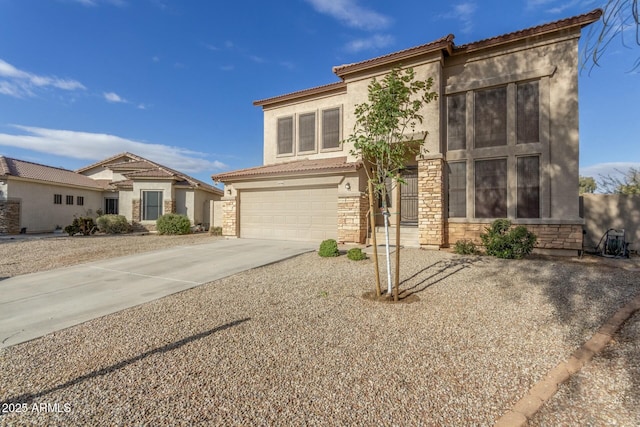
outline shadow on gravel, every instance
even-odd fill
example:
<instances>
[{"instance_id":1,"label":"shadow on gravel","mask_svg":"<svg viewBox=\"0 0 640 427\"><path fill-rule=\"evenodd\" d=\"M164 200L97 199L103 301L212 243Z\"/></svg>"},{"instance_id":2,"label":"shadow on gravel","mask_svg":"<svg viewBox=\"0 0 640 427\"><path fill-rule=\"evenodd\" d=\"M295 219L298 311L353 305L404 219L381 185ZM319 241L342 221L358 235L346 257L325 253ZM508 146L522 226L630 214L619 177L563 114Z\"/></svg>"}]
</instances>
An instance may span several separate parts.
<instances>
[{"instance_id":1,"label":"shadow on gravel","mask_svg":"<svg viewBox=\"0 0 640 427\"><path fill-rule=\"evenodd\" d=\"M576 348L591 337L596 330L640 292L640 278L636 272L612 265L602 264L586 264L569 260L547 258L522 261L518 267L524 277L530 277L534 286L542 288L544 295L554 308L554 316L558 323L568 326L568 331L563 338L568 342L576 344ZM632 368L635 364L632 359L638 355L630 357L628 351L619 366L626 371L634 386L630 393L624 400L624 405L635 412L640 405L640 373ZM585 394L589 392L581 390L581 382L570 382L571 393ZM607 348L598 357L607 357ZM614 339L623 339L619 331Z\"/></svg>"},{"instance_id":2,"label":"shadow on gravel","mask_svg":"<svg viewBox=\"0 0 640 427\"><path fill-rule=\"evenodd\" d=\"M34 399L44 396L49 394L78 384L84 381L99 377L124 368L132 364L142 360L152 355L166 353L172 351L192 342L202 339L214 334L239 325L252 319L244 318L217 327L185 338L158 348L153 349L131 358L122 361L118 363L89 373L48 389L34 393L28 393L18 396L9 398L0 402L0 406L4 407L13 404L31 404Z\"/></svg>"},{"instance_id":3,"label":"shadow on gravel","mask_svg":"<svg viewBox=\"0 0 640 427\"><path fill-rule=\"evenodd\" d=\"M400 291L399 298L403 299L424 291L430 287L463 270L470 267L474 264L480 262L480 258L460 258L458 259L444 260L436 262L426 267L400 282Z\"/></svg>"}]
</instances>

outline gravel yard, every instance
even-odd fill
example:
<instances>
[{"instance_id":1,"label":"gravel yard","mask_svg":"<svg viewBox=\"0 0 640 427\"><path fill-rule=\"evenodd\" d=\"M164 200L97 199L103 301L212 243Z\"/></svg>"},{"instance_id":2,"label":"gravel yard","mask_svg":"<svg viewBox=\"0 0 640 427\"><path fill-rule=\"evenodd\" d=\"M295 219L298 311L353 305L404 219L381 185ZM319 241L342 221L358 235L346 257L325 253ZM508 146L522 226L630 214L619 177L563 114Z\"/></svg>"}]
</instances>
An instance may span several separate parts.
<instances>
[{"instance_id":1,"label":"gravel yard","mask_svg":"<svg viewBox=\"0 0 640 427\"><path fill-rule=\"evenodd\" d=\"M400 304L377 303L361 297L373 288L372 261L352 262L344 256L326 260L312 253L246 272L74 327L0 351L0 400L9 413L0 416L1 425L301 425L492 425L541 378L582 344L610 316L640 290L638 272L588 263L540 259L508 261L482 257L462 257L444 252L409 250L402 251L402 290L419 298L417 302ZM576 401L579 408L590 406L591 396L579 402L573 391L588 379L574 378L540 412L535 425L608 425L596 416L614 405L610 415L620 425L638 425L638 315L622 332L617 342L636 342L619 351L614 343L591 364L606 375L583 373L604 391L589 413L572 414L570 407ZM620 375L607 382L608 366ZM20 270L3 267L0 277ZM210 237L194 237L194 244ZM0 251L7 252L3 242Z\"/></svg>"}]
</instances>

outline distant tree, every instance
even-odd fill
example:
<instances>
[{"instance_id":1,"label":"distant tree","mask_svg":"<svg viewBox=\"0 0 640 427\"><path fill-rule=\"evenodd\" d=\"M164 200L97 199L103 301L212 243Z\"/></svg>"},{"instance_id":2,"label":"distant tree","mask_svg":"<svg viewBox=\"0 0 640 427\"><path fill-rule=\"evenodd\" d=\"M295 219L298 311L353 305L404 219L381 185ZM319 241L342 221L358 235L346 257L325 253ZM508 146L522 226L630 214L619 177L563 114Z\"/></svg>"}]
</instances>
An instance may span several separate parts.
<instances>
[{"instance_id":1,"label":"distant tree","mask_svg":"<svg viewBox=\"0 0 640 427\"><path fill-rule=\"evenodd\" d=\"M604 193L613 194L640 195L640 168L631 167L626 173L619 171L618 172L622 173L622 177L612 176L613 175L600 176L601 180L599 185L603 190Z\"/></svg>"},{"instance_id":2,"label":"distant tree","mask_svg":"<svg viewBox=\"0 0 640 427\"><path fill-rule=\"evenodd\" d=\"M389 180L396 185L403 182L400 175L401 170L405 168L407 158L417 155L426 137L426 131L417 136L415 126L424 120L420 112L423 105L437 99L437 92L431 91L433 79L417 80L412 68L403 69L395 68L380 80L373 78L368 86L368 101L355 106L354 113L356 120L353 134L346 141L353 144L352 154L360 157L365 162L370 191L370 200L380 200L386 226L389 215L387 203L388 189L386 183ZM388 232L386 243L387 262L388 292L391 295L391 276L389 258ZM377 249L374 244L374 257L376 272L376 295L381 295L377 262ZM396 292L394 299L398 297Z\"/></svg>"},{"instance_id":3,"label":"distant tree","mask_svg":"<svg viewBox=\"0 0 640 427\"><path fill-rule=\"evenodd\" d=\"M586 177L580 176L579 179L579 194L592 193L594 193L597 188L597 184L594 178L592 177Z\"/></svg>"},{"instance_id":4,"label":"distant tree","mask_svg":"<svg viewBox=\"0 0 640 427\"><path fill-rule=\"evenodd\" d=\"M599 66L603 55L610 43L619 37L624 47L630 47L630 43L640 46L640 18L638 0L608 0L604 6L602 18L602 25L592 27L587 36L587 40L584 52L584 59L583 66L591 69L595 66ZM635 62L632 68L634 70L640 67L640 57L638 57Z\"/></svg>"}]
</instances>

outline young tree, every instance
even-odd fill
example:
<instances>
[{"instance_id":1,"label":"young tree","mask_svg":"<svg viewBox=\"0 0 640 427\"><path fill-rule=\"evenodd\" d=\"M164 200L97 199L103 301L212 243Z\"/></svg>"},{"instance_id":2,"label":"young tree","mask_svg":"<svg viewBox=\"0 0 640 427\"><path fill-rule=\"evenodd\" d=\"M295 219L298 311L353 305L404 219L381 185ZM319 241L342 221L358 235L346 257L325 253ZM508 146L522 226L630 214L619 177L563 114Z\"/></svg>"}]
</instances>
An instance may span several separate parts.
<instances>
[{"instance_id":1,"label":"young tree","mask_svg":"<svg viewBox=\"0 0 640 427\"><path fill-rule=\"evenodd\" d=\"M590 70L595 66L599 66L602 56L612 41L619 37L624 47L629 47L630 42L640 46L640 12L638 0L608 0L604 6L601 25L592 27L588 33L584 53L584 58L583 67L589 66ZM640 66L640 57L638 57L632 67L633 71Z\"/></svg>"},{"instance_id":2,"label":"young tree","mask_svg":"<svg viewBox=\"0 0 640 427\"><path fill-rule=\"evenodd\" d=\"M355 112L356 122L353 133L346 141L353 144L352 154L359 156L365 162L370 191L370 200L381 200L385 224L386 238L388 293L391 294L391 276L389 256L388 219L390 215L387 203L388 189L385 184L388 180L396 185L404 182L399 174L404 167L409 156L418 154L427 134L426 131L416 132L416 125L424 120L420 112L424 105L436 99L438 94L432 90L433 79L416 80L414 69L395 68L381 80L373 78L368 87L368 102L356 105ZM380 297L380 283L376 282L376 292ZM374 215L372 211L372 228L375 229ZM374 244L374 256L377 261L377 249Z\"/></svg>"},{"instance_id":3,"label":"young tree","mask_svg":"<svg viewBox=\"0 0 640 427\"><path fill-rule=\"evenodd\" d=\"M596 180L592 177L586 177L580 176L579 179L579 194L592 193L594 193L597 188Z\"/></svg>"},{"instance_id":4,"label":"young tree","mask_svg":"<svg viewBox=\"0 0 640 427\"><path fill-rule=\"evenodd\" d=\"M612 194L619 194L636 195L640 194L640 168L632 167L625 173L618 171L624 175L621 178L616 176L609 175L600 177L601 179L600 186L604 191L605 193Z\"/></svg>"}]
</instances>

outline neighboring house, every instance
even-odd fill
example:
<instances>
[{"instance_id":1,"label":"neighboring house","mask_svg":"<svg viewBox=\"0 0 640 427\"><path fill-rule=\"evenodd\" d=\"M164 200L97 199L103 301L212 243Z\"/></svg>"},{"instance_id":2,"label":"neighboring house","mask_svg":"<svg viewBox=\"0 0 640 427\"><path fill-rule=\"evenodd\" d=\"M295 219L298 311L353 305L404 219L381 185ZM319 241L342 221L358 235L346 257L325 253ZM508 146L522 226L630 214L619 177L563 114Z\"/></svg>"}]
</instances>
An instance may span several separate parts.
<instances>
[{"instance_id":1,"label":"neighboring house","mask_svg":"<svg viewBox=\"0 0 640 427\"><path fill-rule=\"evenodd\" d=\"M342 81L254 102L264 113L264 166L217 174L211 178L225 183L223 202L223 234L229 236L306 240L336 239L342 242L364 242L368 233L366 175L358 158L350 154L351 145L341 143L355 127L355 104L367 101L367 87L373 77L381 78L393 67L412 67L420 79L433 78L438 100L427 105L422 112L425 119L421 129L429 132L422 154L408 160L402 193L401 226L414 233L420 246L437 248L452 245L458 240L466 238L479 242L479 235L491 221L497 218L510 218L515 224L524 224L538 236L538 249L576 252L581 249L583 220L579 217L578 194L578 42L582 28L598 20L603 11L595 10L586 14L459 46L453 43L453 35L419 46L360 62L336 67L332 70Z\"/></svg>"},{"instance_id":2,"label":"neighboring house","mask_svg":"<svg viewBox=\"0 0 640 427\"><path fill-rule=\"evenodd\" d=\"M123 215L132 223L135 229L154 230L157 217L166 213L177 213L187 215L193 224L201 224L205 227L209 226L212 201L220 200L223 191L184 174L131 153L122 153L75 171L66 170L0 156L0 233L18 233L25 227L27 232L50 232L58 225L63 227L71 223L74 216L96 216L98 212Z\"/></svg>"}]
</instances>

